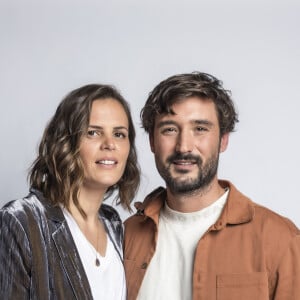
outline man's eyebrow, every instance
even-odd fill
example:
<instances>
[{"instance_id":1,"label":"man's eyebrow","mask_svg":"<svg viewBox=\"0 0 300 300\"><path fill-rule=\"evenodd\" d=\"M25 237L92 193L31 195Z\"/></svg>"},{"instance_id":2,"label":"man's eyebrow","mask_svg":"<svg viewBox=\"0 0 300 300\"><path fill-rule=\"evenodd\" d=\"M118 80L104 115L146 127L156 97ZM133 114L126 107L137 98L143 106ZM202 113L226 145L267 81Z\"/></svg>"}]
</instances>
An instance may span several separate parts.
<instances>
[{"instance_id":1,"label":"man's eyebrow","mask_svg":"<svg viewBox=\"0 0 300 300\"><path fill-rule=\"evenodd\" d=\"M213 122L210 121L206 119L197 119L189 121L191 122L189 123L193 124L200 125L205 125L211 127L212 127L214 126ZM177 125L177 123L175 121L171 120L164 120L159 122L158 122L157 126L158 128L169 125Z\"/></svg>"},{"instance_id":2,"label":"man's eyebrow","mask_svg":"<svg viewBox=\"0 0 300 300\"><path fill-rule=\"evenodd\" d=\"M124 130L129 131L129 129L125 126L116 126L115 125L114 130ZM88 128L101 130L102 128L103 130L103 127L98 125L89 125Z\"/></svg>"},{"instance_id":3,"label":"man's eyebrow","mask_svg":"<svg viewBox=\"0 0 300 300\"><path fill-rule=\"evenodd\" d=\"M160 121L157 123L157 127L159 128L167 125L177 125L177 123L172 120L163 120L165 121Z\"/></svg>"},{"instance_id":4,"label":"man's eyebrow","mask_svg":"<svg viewBox=\"0 0 300 300\"><path fill-rule=\"evenodd\" d=\"M201 120L196 119L198 120L192 120L192 123L194 123L198 125L205 125L211 127L215 126L214 125L214 123L210 121L205 119L199 119Z\"/></svg>"}]
</instances>

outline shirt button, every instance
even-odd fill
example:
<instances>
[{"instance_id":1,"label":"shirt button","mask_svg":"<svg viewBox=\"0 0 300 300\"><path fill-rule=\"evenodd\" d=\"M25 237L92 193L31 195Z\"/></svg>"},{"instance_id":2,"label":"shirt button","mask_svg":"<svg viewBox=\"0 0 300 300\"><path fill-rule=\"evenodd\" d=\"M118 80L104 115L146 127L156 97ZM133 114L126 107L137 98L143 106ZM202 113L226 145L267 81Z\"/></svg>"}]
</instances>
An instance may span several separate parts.
<instances>
[{"instance_id":1,"label":"shirt button","mask_svg":"<svg viewBox=\"0 0 300 300\"><path fill-rule=\"evenodd\" d=\"M146 269L148 265L145 261L141 266L141 269Z\"/></svg>"}]
</instances>

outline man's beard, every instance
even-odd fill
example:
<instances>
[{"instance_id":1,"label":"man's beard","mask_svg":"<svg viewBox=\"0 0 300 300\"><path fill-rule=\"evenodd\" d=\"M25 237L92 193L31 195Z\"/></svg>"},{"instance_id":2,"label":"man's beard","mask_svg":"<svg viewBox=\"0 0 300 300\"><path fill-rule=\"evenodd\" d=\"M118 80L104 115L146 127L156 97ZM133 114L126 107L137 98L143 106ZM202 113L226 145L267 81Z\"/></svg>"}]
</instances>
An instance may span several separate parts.
<instances>
[{"instance_id":1,"label":"man's beard","mask_svg":"<svg viewBox=\"0 0 300 300\"><path fill-rule=\"evenodd\" d=\"M159 157L155 157L157 169L161 176L165 181L167 186L173 194L192 194L198 191L202 191L209 186L213 179L217 173L219 158L219 153L216 153L209 157L206 163L203 165L203 161L200 157L191 154L187 154L175 153L167 158L167 165L163 164ZM174 160L190 160L196 163L198 167L198 174L196 178L189 178L184 179L172 177L170 170ZM177 173L186 174L189 172L185 170L177 170Z\"/></svg>"}]
</instances>

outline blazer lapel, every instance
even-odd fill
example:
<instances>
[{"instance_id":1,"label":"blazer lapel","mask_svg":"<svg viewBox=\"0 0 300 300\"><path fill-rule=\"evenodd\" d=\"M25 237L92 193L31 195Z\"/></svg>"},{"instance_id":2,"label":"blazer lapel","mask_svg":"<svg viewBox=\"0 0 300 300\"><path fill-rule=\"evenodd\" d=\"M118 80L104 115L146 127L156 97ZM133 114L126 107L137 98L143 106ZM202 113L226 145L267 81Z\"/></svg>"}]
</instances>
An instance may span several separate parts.
<instances>
[{"instance_id":1,"label":"blazer lapel","mask_svg":"<svg viewBox=\"0 0 300 300\"><path fill-rule=\"evenodd\" d=\"M85 273L84 268L81 261L70 231L65 221L59 227L52 235L53 239L61 260L62 265L65 270L67 277L73 289L76 299L93 299L87 277Z\"/></svg>"},{"instance_id":2,"label":"blazer lapel","mask_svg":"<svg viewBox=\"0 0 300 300\"><path fill-rule=\"evenodd\" d=\"M45 199L41 193L37 190L31 188L31 192L35 194L43 204L45 208L45 213L51 224L49 227L50 232L48 233L51 235L60 258L61 264L66 274L65 274L72 288L76 299L80 300L82 299L89 300L93 299L90 286L83 266L81 260L70 231L61 209L59 206L54 206Z\"/></svg>"}]
</instances>

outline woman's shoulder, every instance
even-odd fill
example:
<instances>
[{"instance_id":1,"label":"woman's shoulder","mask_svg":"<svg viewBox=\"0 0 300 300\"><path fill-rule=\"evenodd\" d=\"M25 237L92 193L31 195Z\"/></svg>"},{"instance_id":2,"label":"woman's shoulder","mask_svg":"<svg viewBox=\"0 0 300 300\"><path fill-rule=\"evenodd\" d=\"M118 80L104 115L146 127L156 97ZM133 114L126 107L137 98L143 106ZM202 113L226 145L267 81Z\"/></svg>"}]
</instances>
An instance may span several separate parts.
<instances>
[{"instance_id":1,"label":"woman's shoulder","mask_svg":"<svg viewBox=\"0 0 300 300\"><path fill-rule=\"evenodd\" d=\"M117 222L123 223L122 222L120 216L116 209L114 208L110 205L106 204L102 204L100 210L100 215L106 219L110 221Z\"/></svg>"},{"instance_id":2,"label":"woman's shoulder","mask_svg":"<svg viewBox=\"0 0 300 300\"><path fill-rule=\"evenodd\" d=\"M20 198L8 201L1 209L0 211L3 212L5 211L10 212L15 212L22 211L26 208L24 207L31 207L35 206L40 202L36 195L32 192L29 192L29 194L27 196Z\"/></svg>"},{"instance_id":3,"label":"woman's shoulder","mask_svg":"<svg viewBox=\"0 0 300 300\"><path fill-rule=\"evenodd\" d=\"M44 210L44 206L42 202L40 200L37 194L32 191L30 191L30 193L26 196L25 197L9 201L0 209L0 215L2 220L5 219L17 219L21 222L26 220L32 216L37 216L39 212L40 212Z\"/></svg>"}]
</instances>

